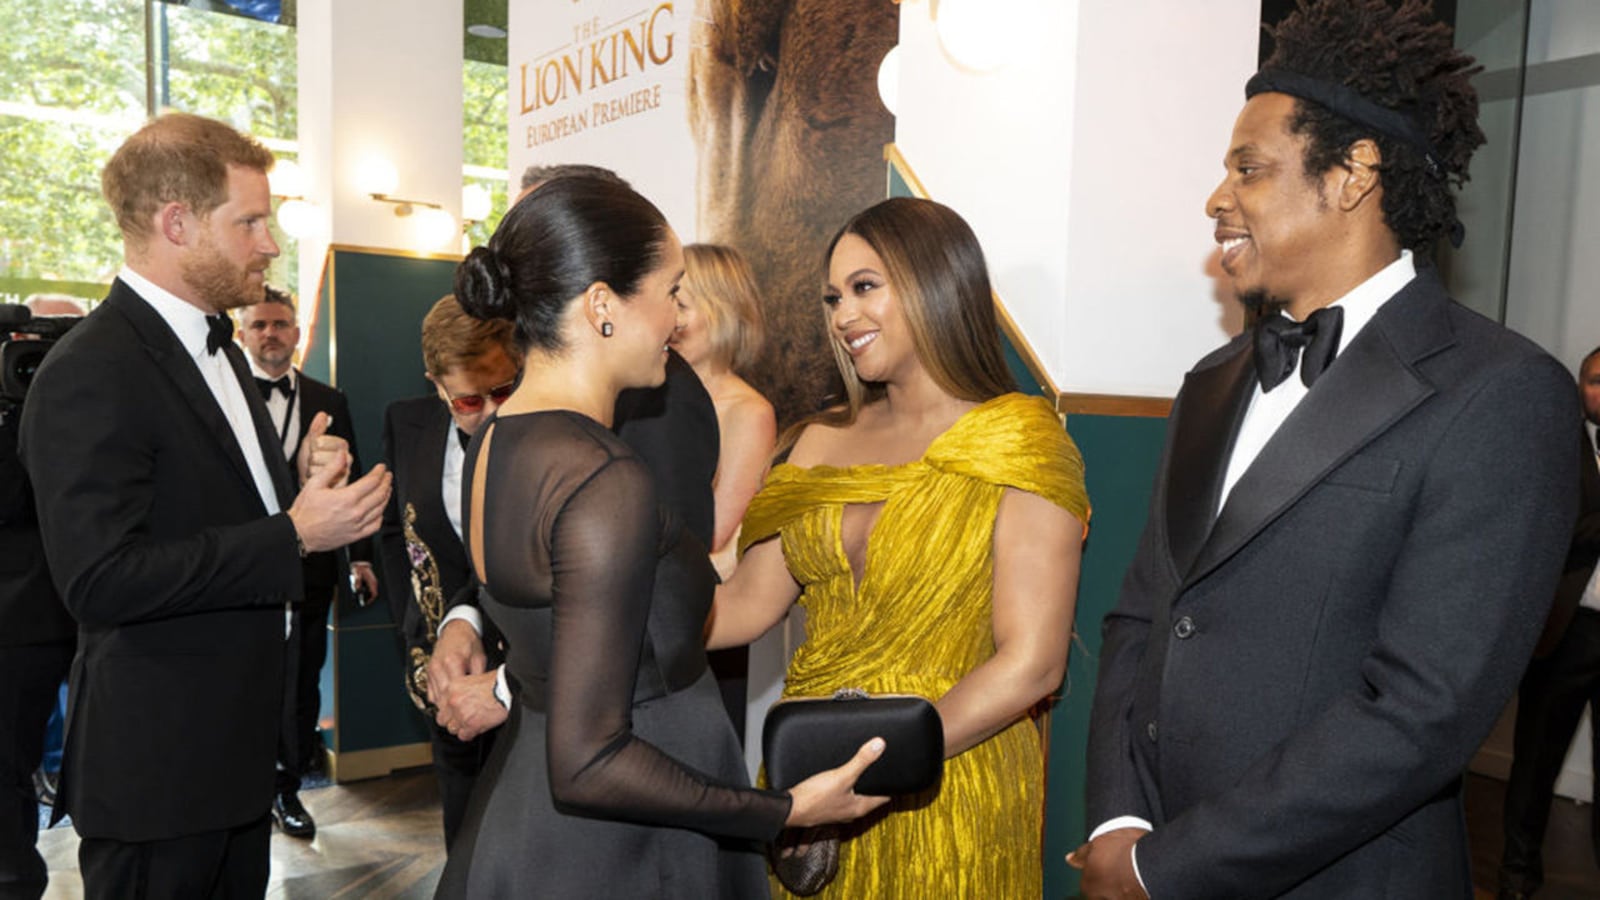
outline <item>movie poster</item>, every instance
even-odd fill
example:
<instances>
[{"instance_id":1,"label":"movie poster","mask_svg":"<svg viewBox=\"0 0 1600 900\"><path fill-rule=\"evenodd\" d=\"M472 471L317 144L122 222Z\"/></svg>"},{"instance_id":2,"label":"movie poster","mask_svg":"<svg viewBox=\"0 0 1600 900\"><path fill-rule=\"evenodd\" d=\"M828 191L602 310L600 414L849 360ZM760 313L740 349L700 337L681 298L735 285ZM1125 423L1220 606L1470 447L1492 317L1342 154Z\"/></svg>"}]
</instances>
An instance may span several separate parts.
<instances>
[{"instance_id":1,"label":"movie poster","mask_svg":"<svg viewBox=\"0 0 1600 900\"><path fill-rule=\"evenodd\" d=\"M763 292L768 342L759 364L742 374L777 407L780 429L836 397L837 376L822 319L823 250L846 218L887 195L882 147L893 139L893 119L877 96L878 64L898 40L898 6L889 0L675 0L512 0L509 12L509 164L514 187L524 168L535 164L584 163L612 168L658 205L684 240L730 244L747 255Z\"/></svg>"}]
</instances>

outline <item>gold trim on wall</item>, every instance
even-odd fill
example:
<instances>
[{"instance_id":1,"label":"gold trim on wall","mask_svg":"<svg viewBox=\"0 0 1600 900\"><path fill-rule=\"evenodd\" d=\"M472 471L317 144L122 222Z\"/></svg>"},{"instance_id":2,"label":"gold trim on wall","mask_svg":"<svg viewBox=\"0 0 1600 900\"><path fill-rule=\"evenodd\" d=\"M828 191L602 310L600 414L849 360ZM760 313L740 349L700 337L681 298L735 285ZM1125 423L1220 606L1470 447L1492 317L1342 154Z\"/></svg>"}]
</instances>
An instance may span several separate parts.
<instances>
[{"instance_id":1,"label":"gold trim on wall","mask_svg":"<svg viewBox=\"0 0 1600 900\"><path fill-rule=\"evenodd\" d=\"M1164 418L1170 413L1171 398L1062 392L1056 385L1039 357L996 292L993 297L999 326L1022 360L1035 382L1053 402L1059 415L1078 414ZM918 198L931 199L928 192L894 142L883 147L883 157Z\"/></svg>"},{"instance_id":2,"label":"gold trim on wall","mask_svg":"<svg viewBox=\"0 0 1600 900\"><path fill-rule=\"evenodd\" d=\"M334 782L339 783L385 776L396 770L432 764L432 746L427 741L359 751L339 752L327 749L327 771Z\"/></svg>"}]
</instances>

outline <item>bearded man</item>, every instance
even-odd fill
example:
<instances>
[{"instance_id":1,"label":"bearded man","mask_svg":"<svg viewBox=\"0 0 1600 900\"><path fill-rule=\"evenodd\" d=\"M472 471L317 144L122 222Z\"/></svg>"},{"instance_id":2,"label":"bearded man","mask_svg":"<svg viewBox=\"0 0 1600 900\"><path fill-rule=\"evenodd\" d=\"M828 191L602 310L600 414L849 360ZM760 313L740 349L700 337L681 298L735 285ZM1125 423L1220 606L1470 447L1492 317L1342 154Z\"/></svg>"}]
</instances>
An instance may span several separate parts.
<instances>
[{"instance_id":1,"label":"bearded man","mask_svg":"<svg viewBox=\"0 0 1600 900\"><path fill-rule=\"evenodd\" d=\"M34 486L44 548L55 585L79 627L78 650L71 669L67 740L55 816L69 812L81 839L79 860L87 897L263 896L266 887L274 757L278 741L289 608L302 600L302 557L352 543L377 531L390 481L382 466L351 482L349 447L327 432L326 414L313 421L297 459L303 486L299 491L224 311L262 300L265 269L279 250L268 230L270 151L222 123L187 114L167 114L147 123L116 151L102 174L102 187L123 236L125 262L105 301L54 348L34 380L21 426L21 457Z\"/></svg>"}]
</instances>

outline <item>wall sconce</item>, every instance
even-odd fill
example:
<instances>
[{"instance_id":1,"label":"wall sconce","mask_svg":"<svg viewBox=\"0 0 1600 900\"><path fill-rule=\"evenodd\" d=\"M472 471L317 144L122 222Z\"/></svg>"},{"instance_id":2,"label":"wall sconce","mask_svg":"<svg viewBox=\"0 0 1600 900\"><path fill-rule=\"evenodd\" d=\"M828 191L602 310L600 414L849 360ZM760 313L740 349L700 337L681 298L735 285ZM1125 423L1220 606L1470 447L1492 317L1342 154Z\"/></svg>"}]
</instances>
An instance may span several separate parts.
<instances>
[{"instance_id":1,"label":"wall sconce","mask_svg":"<svg viewBox=\"0 0 1600 900\"><path fill-rule=\"evenodd\" d=\"M319 224L316 205L305 199L305 176L298 163L290 159L282 159L277 161L269 174L269 193L281 200L276 216L279 227L286 235L297 240L303 239L315 231Z\"/></svg>"},{"instance_id":2,"label":"wall sconce","mask_svg":"<svg viewBox=\"0 0 1600 900\"><path fill-rule=\"evenodd\" d=\"M490 213L492 208L492 198L488 190L479 184L467 184L463 186L461 206L464 230L474 224L484 221Z\"/></svg>"},{"instance_id":3,"label":"wall sconce","mask_svg":"<svg viewBox=\"0 0 1600 900\"><path fill-rule=\"evenodd\" d=\"M1027 23L1033 19L1037 11L1034 0L928 0L928 12L935 25L941 46L950 60L962 69L981 74L992 72L1001 68L1018 52L1015 37L1029 34ZM893 0L898 4L904 5L921 0ZM883 75L880 67L880 96Z\"/></svg>"},{"instance_id":4,"label":"wall sconce","mask_svg":"<svg viewBox=\"0 0 1600 900\"><path fill-rule=\"evenodd\" d=\"M880 64L877 74L877 89L882 102L891 115L897 115L898 90L900 66L899 62L899 46L897 45L887 52Z\"/></svg>"}]
</instances>

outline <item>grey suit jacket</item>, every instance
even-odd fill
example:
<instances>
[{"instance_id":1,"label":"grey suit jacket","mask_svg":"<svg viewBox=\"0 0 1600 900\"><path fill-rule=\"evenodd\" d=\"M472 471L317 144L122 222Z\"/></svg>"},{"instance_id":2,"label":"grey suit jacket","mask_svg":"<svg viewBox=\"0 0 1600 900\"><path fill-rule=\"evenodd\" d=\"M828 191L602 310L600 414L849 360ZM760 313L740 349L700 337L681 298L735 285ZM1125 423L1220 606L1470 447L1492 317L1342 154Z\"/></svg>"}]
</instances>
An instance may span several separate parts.
<instances>
[{"instance_id":1,"label":"grey suit jacket","mask_svg":"<svg viewBox=\"0 0 1600 900\"><path fill-rule=\"evenodd\" d=\"M1424 269L1356 336L1275 434L1215 513L1232 445L1255 384L1251 342L1241 336L1191 370L1174 406L1148 521L1117 606L1103 621L1104 643L1091 723L1088 792L1090 823L1138 814L1156 825L1137 845L1140 872L1153 898L1471 897L1460 793L1462 771L1518 683L1549 605L1576 513L1576 393L1567 371L1536 346L1450 301L1433 271Z\"/></svg>"}]
</instances>

